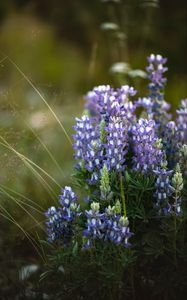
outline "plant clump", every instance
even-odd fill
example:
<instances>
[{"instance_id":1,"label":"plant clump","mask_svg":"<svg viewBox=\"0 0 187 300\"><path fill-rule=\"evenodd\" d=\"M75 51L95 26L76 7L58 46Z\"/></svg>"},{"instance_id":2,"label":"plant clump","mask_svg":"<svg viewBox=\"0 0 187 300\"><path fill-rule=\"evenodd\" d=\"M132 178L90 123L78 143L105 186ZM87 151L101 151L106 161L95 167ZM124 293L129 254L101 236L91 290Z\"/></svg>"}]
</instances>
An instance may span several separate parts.
<instances>
[{"instance_id":1,"label":"plant clump","mask_svg":"<svg viewBox=\"0 0 187 300\"><path fill-rule=\"evenodd\" d=\"M164 91L166 80L164 75L167 70L166 63L167 59L159 55L152 54L148 57L147 76L149 82L147 95L141 98L136 99L137 91L132 87L124 85L116 89L108 85L103 85L96 87L86 95L86 107L87 113L80 118L76 118L74 141L75 158L77 162L74 176L76 184L84 195L79 201L71 187L65 187L59 200L59 208L52 207L46 212L47 221L48 241L57 247L54 253L68 253L71 263L71 268L64 257L61 262L64 266L66 277L66 269L80 268L81 272L80 279L72 271L69 275L79 288L75 294L85 295L85 290L90 291L90 284L94 286L93 299L97 296L104 300L109 295L116 299L146 299L150 293L150 299L174 299L178 292L182 299L185 287L187 257L185 251L187 249L186 224L187 146L187 99L182 100L174 118L169 112L170 106L165 100ZM69 287L69 282L65 281L65 285ZM85 275L85 267L89 271Z\"/></svg>"}]
</instances>

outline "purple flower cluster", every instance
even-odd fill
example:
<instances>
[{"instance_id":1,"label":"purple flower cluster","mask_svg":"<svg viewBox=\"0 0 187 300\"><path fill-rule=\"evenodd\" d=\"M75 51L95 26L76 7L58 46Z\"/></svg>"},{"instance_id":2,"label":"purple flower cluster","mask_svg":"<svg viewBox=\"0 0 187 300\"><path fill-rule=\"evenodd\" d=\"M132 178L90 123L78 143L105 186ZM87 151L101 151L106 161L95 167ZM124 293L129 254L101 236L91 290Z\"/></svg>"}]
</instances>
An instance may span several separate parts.
<instances>
[{"instance_id":1,"label":"purple flower cluster","mask_svg":"<svg viewBox=\"0 0 187 300\"><path fill-rule=\"evenodd\" d=\"M129 87L128 85L123 86L119 89L115 90L108 85L104 86L101 86L95 87L92 91L87 94L86 98L87 102L86 107L89 111L91 115L97 117L100 121L103 117L107 122L110 117L116 117L127 118L130 122L134 118L133 114L136 108L136 107L131 100L130 102L130 97L135 96L136 92L133 87Z\"/></svg>"},{"instance_id":2,"label":"purple flower cluster","mask_svg":"<svg viewBox=\"0 0 187 300\"><path fill-rule=\"evenodd\" d=\"M112 242L117 245L122 245L125 247L130 247L128 240L132 235L129 228L129 223L127 217L122 216L118 213L115 212L115 207L110 207L106 208L104 213L100 213L100 207L99 203L92 202L90 210L85 212L87 218L86 229L83 234L84 240L83 249L87 249L92 247L94 245L94 241L100 240Z\"/></svg>"},{"instance_id":3,"label":"purple flower cluster","mask_svg":"<svg viewBox=\"0 0 187 300\"><path fill-rule=\"evenodd\" d=\"M76 132L74 136L75 143L74 144L74 149L76 150L75 154L75 158L80 160L85 163L84 164L84 168L90 172L91 172L96 169L100 169L100 160L102 157L102 152L99 137L99 128L98 126L94 124L94 120L85 115L80 119L76 118L77 124L73 127Z\"/></svg>"},{"instance_id":4,"label":"purple flower cluster","mask_svg":"<svg viewBox=\"0 0 187 300\"><path fill-rule=\"evenodd\" d=\"M149 75L148 76L149 80L151 81L149 85L148 86L151 92L151 96L158 97L160 90L162 90L167 80L163 76L164 73L168 70L166 66L165 68L164 65L167 61L167 59L158 54L158 55L151 54L147 59L149 64L150 65L146 67L146 69Z\"/></svg>"},{"instance_id":5,"label":"purple flower cluster","mask_svg":"<svg viewBox=\"0 0 187 300\"><path fill-rule=\"evenodd\" d=\"M62 205L57 209L53 206L49 208L45 215L47 218L46 227L47 225L48 238L49 242L58 242L64 246L67 246L71 240L72 237L74 233L74 222L79 215L80 217L80 207L77 203L77 198L75 194L72 190L71 187L66 186L63 190L62 188L62 193L59 197L59 203Z\"/></svg>"},{"instance_id":6,"label":"purple flower cluster","mask_svg":"<svg viewBox=\"0 0 187 300\"><path fill-rule=\"evenodd\" d=\"M83 232L83 249L87 249L94 246L94 242L99 240L112 242L118 245L120 244L126 247L130 246L128 240L132 235L129 229L129 223L127 217L122 216L117 209L118 204L113 207L109 206L104 212L100 212L100 204L92 201L90 210L85 210L86 222L86 228ZM57 209L51 206L45 214L47 218L46 227L47 225L48 239L49 242L58 242L62 246L68 246L70 243L75 233L75 226L77 218L81 216L80 207L77 203L77 198L75 194L70 187L65 187L62 191L62 195L59 196L60 200L61 207Z\"/></svg>"},{"instance_id":7,"label":"purple flower cluster","mask_svg":"<svg viewBox=\"0 0 187 300\"><path fill-rule=\"evenodd\" d=\"M127 123L123 122L122 122L120 118L112 117L114 118L111 117L107 126L106 129L107 142L105 146L106 150L105 149L106 157L106 164L108 168L109 171L114 170L117 172L123 171L124 167L125 157L128 151L128 130Z\"/></svg>"},{"instance_id":8,"label":"purple flower cluster","mask_svg":"<svg viewBox=\"0 0 187 300\"><path fill-rule=\"evenodd\" d=\"M100 207L99 203L92 202L94 203L91 204L91 208L88 212L86 209L85 214L87 218L87 222L86 224L87 228L83 233L84 241L83 248L86 249L92 247L93 245L94 240L98 239L102 239L103 237L104 221L103 223L104 218L104 214L100 213L99 211Z\"/></svg>"},{"instance_id":9,"label":"purple flower cluster","mask_svg":"<svg viewBox=\"0 0 187 300\"><path fill-rule=\"evenodd\" d=\"M178 143L179 139L177 127L175 122L173 121L171 121L167 123L162 134L162 142L167 158L168 166L169 168L173 168L176 164L179 157L179 148Z\"/></svg>"},{"instance_id":10,"label":"purple flower cluster","mask_svg":"<svg viewBox=\"0 0 187 300\"><path fill-rule=\"evenodd\" d=\"M113 94L114 93L114 89L109 86L111 85L102 85L97 87L96 87L91 91L89 91L85 98L86 98L87 102L86 107L89 111L91 115L100 119L102 114L106 114L110 107L110 104L115 98Z\"/></svg>"},{"instance_id":11,"label":"purple flower cluster","mask_svg":"<svg viewBox=\"0 0 187 300\"><path fill-rule=\"evenodd\" d=\"M185 99L181 101L181 103L180 107L177 111L178 117L176 123L177 121L177 127L179 134L179 141L182 143L186 143L187 145L187 99Z\"/></svg>"},{"instance_id":12,"label":"purple flower cluster","mask_svg":"<svg viewBox=\"0 0 187 300\"><path fill-rule=\"evenodd\" d=\"M104 128L102 129L104 133L101 133L100 124L95 124L93 119L92 119L87 116L83 116L82 119L77 119L77 125L73 127L76 131L76 134L74 135L75 145L74 143L75 154L75 158L80 161L79 165L83 167L92 174L89 182L94 183L98 181L100 175L100 171L106 163L108 170L115 170L118 172L124 170L125 155L126 155L128 147L128 132L129 128L126 120L122 121L120 117L110 117L107 124L104 123ZM102 134L105 135L103 139Z\"/></svg>"},{"instance_id":13,"label":"purple flower cluster","mask_svg":"<svg viewBox=\"0 0 187 300\"><path fill-rule=\"evenodd\" d=\"M161 55L157 55L151 54L147 59L149 64L146 68L150 82L148 86L150 92L149 96L145 102L145 97L144 100L139 100L138 105L142 105L145 107L150 118L154 119L156 124L159 129L160 126L162 131L162 127L167 123L171 116L166 112L170 109L170 105L164 100L164 96L162 91L164 88L166 82L166 78L164 78L164 74L167 70L168 69L164 66L167 60L167 59L162 57Z\"/></svg>"},{"instance_id":14,"label":"purple flower cluster","mask_svg":"<svg viewBox=\"0 0 187 300\"><path fill-rule=\"evenodd\" d=\"M136 107L143 107L147 113L147 114L149 117L150 119L152 116L153 102L151 98L149 97L142 97L144 98L139 98L136 102Z\"/></svg>"},{"instance_id":15,"label":"purple flower cluster","mask_svg":"<svg viewBox=\"0 0 187 300\"><path fill-rule=\"evenodd\" d=\"M45 214L46 218L47 216L47 221L46 223L48 235L48 240L49 242L53 242L61 239L64 229L63 221L62 220L62 216L60 210L58 210L53 206L48 209L48 210Z\"/></svg>"},{"instance_id":16,"label":"purple flower cluster","mask_svg":"<svg viewBox=\"0 0 187 300\"><path fill-rule=\"evenodd\" d=\"M122 216L113 212L114 213L108 213L106 209L105 226L105 231L106 231L105 235L105 239L110 241L117 245L121 244L125 247L127 248L130 246L129 239L132 235L128 226L129 224L127 217Z\"/></svg>"},{"instance_id":17,"label":"purple flower cluster","mask_svg":"<svg viewBox=\"0 0 187 300\"><path fill-rule=\"evenodd\" d=\"M156 191L154 195L156 199L155 207L158 209L160 213L164 213L164 215L166 215L170 214L171 210L171 206L168 199L172 194L174 190L171 184L170 176L173 172L174 171L170 170L169 171L164 168L163 168L153 172L157 175L156 186Z\"/></svg>"},{"instance_id":18,"label":"purple flower cluster","mask_svg":"<svg viewBox=\"0 0 187 300\"><path fill-rule=\"evenodd\" d=\"M166 59L159 55L151 55L148 58L149 65L147 69L151 82L149 86L151 93L149 97L140 99L134 104L129 100L131 96L135 96L136 92L132 87L127 86L123 86L119 89L112 89L109 85L95 87L87 96L87 108L89 109L90 117L84 115L81 119L77 119L77 124L73 127L76 131L74 138L75 157L81 161L81 166L91 173L88 181L95 184L99 181L101 174L100 170L106 165L109 171L114 170L117 172L124 172L127 158L130 149L133 149L132 165L132 169L144 173L149 173L159 168L165 157L170 168L174 167L178 159L179 141L185 142L187 138L187 100L183 100L180 108L177 112L178 116L176 124L172 121L168 122L169 117L166 112L169 107L163 98L163 94L160 92L163 88L166 81L163 75L167 69L164 66ZM141 105L146 109L148 115L147 119L140 118L137 122L134 109ZM101 130L101 123L102 125L102 133Z\"/></svg>"},{"instance_id":19,"label":"purple flower cluster","mask_svg":"<svg viewBox=\"0 0 187 300\"><path fill-rule=\"evenodd\" d=\"M73 221L76 217L80 215L79 210L80 210L80 206L81 205L77 204L77 197L74 192L73 192L71 187L66 186L65 188L61 190L62 194L59 197L59 203L61 204L62 208L61 207L61 212L63 216L63 219L68 221Z\"/></svg>"},{"instance_id":20,"label":"purple flower cluster","mask_svg":"<svg viewBox=\"0 0 187 300\"><path fill-rule=\"evenodd\" d=\"M140 118L138 121L133 127L132 125L131 134L132 132L133 154L134 152L133 161L133 169L140 172L145 173L149 173L159 167L164 158L164 154L161 148L160 140L157 137L155 131L155 122L152 120L148 120Z\"/></svg>"},{"instance_id":21,"label":"purple flower cluster","mask_svg":"<svg viewBox=\"0 0 187 300\"><path fill-rule=\"evenodd\" d=\"M130 199L128 192L131 188L125 189L126 180L136 185L136 179L133 183L133 176L135 176L140 187L144 182L145 177L150 177L146 184L151 184L155 179L154 204L155 212L167 216L172 214L179 215L181 212L183 192L183 177L187 172L187 99L182 100L180 107L177 111L178 116L175 122L170 120L168 113L169 105L164 101L163 91L166 81L164 74L168 69L164 66L167 60L161 56L152 54L148 58L149 65L147 71L150 82L148 87L150 92L148 96L137 100L134 104L131 99L136 93L135 89L126 85L116 89L108 85L96 87L86 95L87 102L86 106L88 113L80 118L76 118L74 141L75 158L79 161L76 176L88 192L85 198L86 205L90 205L90 209L86 209L82 214L75 194L70 187L65 187L59 197L60 208L50 207L46 213L48 237L50 242L58 242L64 246L70 243L77 227L77 220L81 215L81 220L78 224L79 229L83 230L83 248L86 249L94 246L97 241L108 242L129 247L128 239L132 236L126 215L129 208L125 198ZM141 105L145 110L138 118L135 110ZM154 189L153 185L148 190ZM125 215L121 214L122 209Z\"/></svg>"},{"instance_id":22,"label":"purple flower cluster","mask_svg":"<svg viewBox=\"0 0 187 300\"><path fill-rule=\"evenodd\" d=\"M134 114L136 106L130 101L130 97L136 94L134 88L127 86L127 85L115 90L108 85L104 86L99 86L95 88L87 94L87 104L86 106L91 116L92 117L84 116L80 119L76 119L77 124L73 127L76 132L77 133L73 136L75 141L74 145L75 153L75 158L79 160L79 165L91 173L91 177L87 181L93 184L99 181L100 175L100 171L103 167L105 163L109 171L114 170L118 172L124 170L125 155L127 154L128 142L128 134L129 130L136 118Z\"/></svg>"}]
</instances>

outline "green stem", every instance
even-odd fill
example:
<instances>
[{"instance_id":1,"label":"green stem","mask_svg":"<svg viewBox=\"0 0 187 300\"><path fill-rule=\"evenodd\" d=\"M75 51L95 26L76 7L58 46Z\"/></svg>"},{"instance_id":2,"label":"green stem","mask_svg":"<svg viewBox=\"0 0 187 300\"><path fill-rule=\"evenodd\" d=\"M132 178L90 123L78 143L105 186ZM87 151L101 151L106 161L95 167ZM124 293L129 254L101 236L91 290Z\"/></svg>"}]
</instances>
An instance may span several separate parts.
<instances>
[{"instance_id":1,"label":"green stem","mask_svg":"<svg viewBox=\"0 0 187 300\"><path fill-rule=\"evenodd\" d=\"M176 267L177 262L175 261L177 261L176 256L176 215L174 215L174 262Z\"/></svg>"},{"instance_id":2,"label":"green stem","mask_svg":"<svg viewBox=\"0 0 187 300\"><path fill-rule=\"evenodd\" d=\"M176 243L177 227L176 212L176 208L178 195L176 191L175 200L175 204L174 219L174 239L173 243L174 251L174 263L176 267L177 265L177 260L176 247Z\"/></svg>"},{"instance_id":3,"label":"green stem","mask_svg":"<svg viewBox=\"0 0 187 300\"><path fill-rule=\"evenodd\" d=\"M124 216L126 217L127 213L126 212L126 208L125 197L124 193L123 180L122 174L120 174L120 190L122 203L124 212Z\"/></svg>"}]
</instances>

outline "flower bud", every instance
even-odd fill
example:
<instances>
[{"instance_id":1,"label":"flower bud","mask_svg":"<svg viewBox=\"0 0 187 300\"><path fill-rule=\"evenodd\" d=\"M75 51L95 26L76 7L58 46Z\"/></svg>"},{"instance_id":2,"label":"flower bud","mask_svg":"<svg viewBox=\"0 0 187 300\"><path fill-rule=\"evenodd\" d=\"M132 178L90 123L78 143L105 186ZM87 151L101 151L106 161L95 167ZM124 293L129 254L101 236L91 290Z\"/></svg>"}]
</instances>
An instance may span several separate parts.
<instances>
[{"instance_id":1,"label":"flower bud","mask_svg":"<svg viewBox=\"0 0 187 300\"><path fill-rule=\"evenodd\" d=\"M99 211L100 208L100 204L96 202L94 202L91 204L91 208L93 212L95 212Z\"/></svg>"},{"instance_id":2,"label":"flower bud","mask_svg":"<svg viewBox=\"0 0 187 300\"><path fill-rule=\"evenodd\" d=\"M104 165L102 170L101 172L100 189L101 193L101 197L103 200L107 200L112 196L111 191L109 175L109 173L106 165Z\"/></svg>"},{"instance_id":3,"label":"flower bud","mask_svg":"<svg viewBox=\"0 0 187 300\"><path fill-rule=\"evenodd\" d=\"M114 214L115 210L115 206L111 207L110 205L106 208L106 212L108 216L110 216Z\"/></svg>"},{"instance_id":4,"label":"flower bud","mask_svg":"<svg viewBox=\"0 0 187 300\"><path fill-rule=\"evenodd\" d=\"M180 171L179 166L177 166L177 169L172 179L172 183L173 187L177 190L175 191L181 191L183 188L183 177L181 172Z\"/></svg>"},{"instance_id":5,"label":"flower bud","mask_svg":"<svg viewBox=\"0 0 187 300\"><path fill-rule=\"evenodd\" d=\"M116 214L120 214L121 212L121 204L119 200L117 200L115 204L115 212Z\"/></svg>"},{"instance_id":6,"label":"flower bud","mask_svg":"<svg viewBox=\"0 0 187 300\"><path fill-rule=\"evenodd\" d=\"M129 224L128 218L124 216L121 216L119 220L120 225L122 226L126 226L126 228Z\"/></svg>"},{"instance_id":7,"label":"flower bud","mask_svg":"<svg viewBox=\"0 0 187 300\"><path fill-rule=\"evenodd\" d=\"M105 143L106 137L106 133L105 128L106 124L104 120L104 118L100 123L100 137L101 143Z\"/></svg>"}]
</instances>

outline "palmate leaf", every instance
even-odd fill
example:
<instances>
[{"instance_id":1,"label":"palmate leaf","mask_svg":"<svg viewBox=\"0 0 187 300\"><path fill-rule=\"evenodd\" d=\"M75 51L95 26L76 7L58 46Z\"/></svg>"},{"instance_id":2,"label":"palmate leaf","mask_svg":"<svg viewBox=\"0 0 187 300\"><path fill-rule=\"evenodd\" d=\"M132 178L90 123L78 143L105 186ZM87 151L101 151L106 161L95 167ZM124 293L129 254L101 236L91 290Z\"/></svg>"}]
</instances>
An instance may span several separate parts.
<instances>
[{"instance_id":1,"label":"palmate leaf","mask_svg":"<svg viewBox=\"0 0 187 300\"><path fill-rule=\"evenodd\" d=\"M159 236L157 232L153 231L154 232L149 232L145 235L144 236L142 241L143 247L144 245L143 251L144 251L146 255L151 256L155 258L159 257L159 256L164 254L164 245L163 241L160 236Z\"/></svg>"},{"instance_id":2,"label":"palmate leaf","mask_svg":"<svg viewBox=\"0 0 187 300\"><path fill-rule=\"evenodd\" d=\"M144 175L140 173L134 172L130 172L126 171L125 174L125 179L128 186L129 187L133 189L146 191L150 191L154 189L155 176L150 176Z\"/></svg>"},{"instance_id":3,"label":"palmate leaf","mask_svg":"<svg viewBox=\"0 0 187 300\"><path fill-rule=\"evenodd\" d=\"M78 169L79 168L75 169L75 171L72 175L73 178L75 178L75 182L77 186L82 188L82 187L86 185L84 184L88 185L86 183L86 179L90 176L88 176L88 170L87 172L84 168Z\"/></svg>"},{"instance_id":4,"label":"palmate leaf","mask_svg":"<svg viewBox=\"0 0 187 300\"><path fill-rule=\"evenodd\" d=\"M134 205L133 206L133 202L128 205L128 210L127 210L129 218L136 219L136 218L144 220L147 220L146 212L144 207L141 203L139 207Z\"/></svg>"},{"instance_id":5,"label":"palmate leaf","mask_svg":"<svg viewBox=\"0 0 187 300\"><path fill-rule=\"evenodd\" d=\"M164 253L164 250L162 246L161 248L161 244L155 241L151 241L150 243L149 241L149 245L147 245L144 249L146 255L152 256L156 258Z\"/></svg>"},{"instance_id":6,"label":"palmate leaf","mask_svg":"<svg viewBox=\"0 0 187 300\"><path fill-rule=\"evenodd\" d=\"M120 256L120 260L124 268L125 267L129 267L129 266L134 264L136 262L137 258L137 251L131 248L127 249L125 250L127 251L122 251Z\"/></svg>"}]
</instances>

